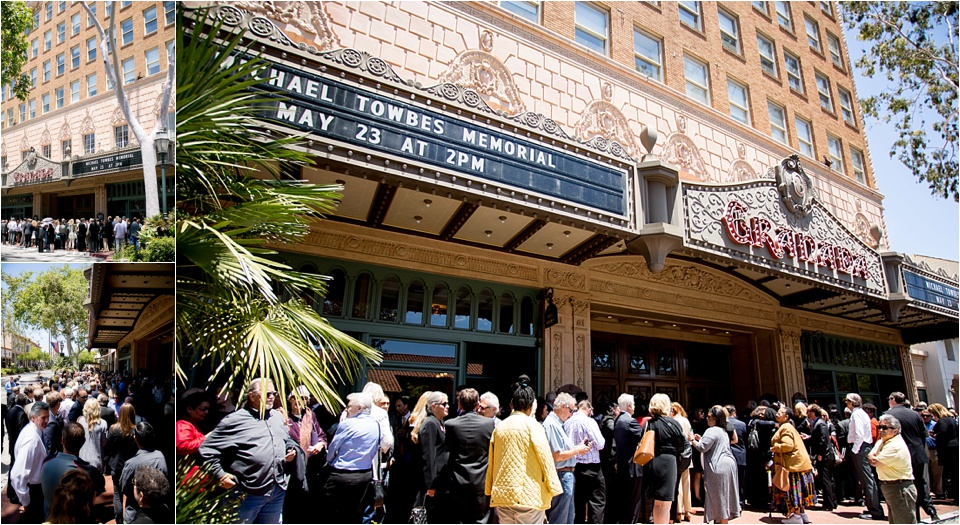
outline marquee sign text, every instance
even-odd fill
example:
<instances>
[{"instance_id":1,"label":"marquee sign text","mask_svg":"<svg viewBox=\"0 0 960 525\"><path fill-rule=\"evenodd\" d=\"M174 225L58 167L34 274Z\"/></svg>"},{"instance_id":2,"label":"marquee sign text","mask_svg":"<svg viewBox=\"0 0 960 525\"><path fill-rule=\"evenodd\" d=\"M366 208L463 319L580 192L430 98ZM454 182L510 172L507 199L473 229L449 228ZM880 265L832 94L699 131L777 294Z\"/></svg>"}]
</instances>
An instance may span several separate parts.
<instances>
[{"instance_id":1,"label":"marquee sign text","mask_svg":"<svg viewBox=\"0 0 960 525\"><path fill-rule=\"evenodd\" d=\"M134 150L126 152L87 160L75 162L72 167L72 171L73 175L81 175L100 172L117 170L142 165L142 153L138 150Z\"/></svg>"},{"instance_id":2,"label":"marquee sign text","mask_svg":"<svg viewBox=\"0 0 960 525\"><path fill-rule=\"evenodd\" d=\"M41 183L53 180L54 176L54 170L50 166L45 168L40 168L32 171L14 174L14 185Z\"/></svg>"},{"instance_id":3,"label":"marquee sign text","mask_svg":"<svg viewBox=\"0 0 960 525\"><path fill-rule=\"evenodd\" d=\"M910 297L917 301L954 310L958 309L958 300L960 300L960 292L957 287L948 285L926 277L914 272L904 269L903 274L908 293Z\"/></svg>"},{"instance_id":4,"label":"marquee sign text","mask_svg":"<svg viewBox=\"0 0 960 525\"><path fill-rule=\"evenodd\" d=\"M809 234L773 224L769 219L762 217L747 217L747 207L736 200L731 200L722 219L730 239L739 244L762 248L766 247L770 254L777 259L788 257L857 277L869 279L869 272L866 259L863 255L855 255L848 249L823 240L818 241Z\"/></svg>"}]
</instances>

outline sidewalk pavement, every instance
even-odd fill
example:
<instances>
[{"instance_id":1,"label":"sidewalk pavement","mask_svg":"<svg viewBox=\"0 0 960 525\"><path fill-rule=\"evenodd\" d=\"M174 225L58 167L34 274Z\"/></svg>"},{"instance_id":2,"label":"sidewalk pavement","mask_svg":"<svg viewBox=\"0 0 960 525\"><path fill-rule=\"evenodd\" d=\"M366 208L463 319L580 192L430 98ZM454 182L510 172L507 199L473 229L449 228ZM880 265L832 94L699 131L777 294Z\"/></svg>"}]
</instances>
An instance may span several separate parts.
<instances>
[{"instance_id":1,"label":"sidewalk pavement","mask_svg":"<svg viewBox=\"0 0 960 525\"><path fill-rule=\"evenodd\" d=\"M111 261L115 251L104 251L91 254L88 252L80 252L73 250L40 253L35 247L29 248L24 248L21 246L14 246L3 244L0 248L0 260L11 263L50 262L58 263L61 262L67 263L76 262L96 262Z\"/></svg>"},{"instance_id":2,"label":"sidewalk pavement","mask_svg":"<svg viewBox=\"0 0 960 525\"><path fill-rule=\"evenodd\" d=\"M831 512L819 510L819 505L813 509L807 509L806 513L812 524L866 524L874 522L859 519L859 515L866 509L861 505L857 506L850 504L842 504L839 508ZM750 523L779 524L785 516L779 513L760 512L748 509L741 513L740 517L731 523ZM960 523L958 507L954 505L950 505L945 502L939 502L943 504L934 504L941 520L935 523ZM690 517L693 524L703 523L703 514L702 507L695 507L697 517ZM933 523L926 514L921 509L921 523ZM876 523L888 523L885 521Z\"/></svg>"}]
</instances>

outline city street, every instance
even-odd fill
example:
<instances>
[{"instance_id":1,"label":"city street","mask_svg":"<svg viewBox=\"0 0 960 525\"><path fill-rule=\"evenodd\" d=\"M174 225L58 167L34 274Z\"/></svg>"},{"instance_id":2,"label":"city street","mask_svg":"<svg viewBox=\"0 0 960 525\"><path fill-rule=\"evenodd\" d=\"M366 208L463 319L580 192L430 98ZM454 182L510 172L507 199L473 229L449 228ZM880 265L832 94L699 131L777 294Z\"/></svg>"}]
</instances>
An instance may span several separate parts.
<instances>
[{"instance_id":1,"label":"city street","mask_svg":"<svg viewBox=\"0 0 960 525\"><path fill-rule=\"evenodd\" d=\"M3 245L0 249L0 261L8 263L25 263L29 262L42 263L85 263L100 262L108 259L114 252L100 252L92 257L88 252L66 251L59 251L52 253L45 252L40 254L36 248L26 248Z\"/></svg>"}]
</instances>

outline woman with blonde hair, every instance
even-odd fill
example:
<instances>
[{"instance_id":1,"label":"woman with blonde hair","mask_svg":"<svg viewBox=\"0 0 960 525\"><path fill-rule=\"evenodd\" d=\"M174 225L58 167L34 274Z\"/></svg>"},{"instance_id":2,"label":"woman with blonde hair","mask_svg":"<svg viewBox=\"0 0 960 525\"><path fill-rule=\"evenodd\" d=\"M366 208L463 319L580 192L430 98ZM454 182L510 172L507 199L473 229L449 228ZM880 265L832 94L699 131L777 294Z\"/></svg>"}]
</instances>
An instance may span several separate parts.
<instances>
[{"instance_id":1,"label":"woman with blonde hair","mask_svg":"<svg viewBox=\"0 0 960 525\"><path fill-rule=\"evenodd\" d=\"M682 457L687 454L682 454L678 464L678 472L679 480L678 491L676 501L676 518L675 522L690 521L690 515L692 508L690 478L690 470L692 467L692 456ZM687 413L678 402L671 402L670 416L679 423L685 436L691 432L691 425L687 417Z\"/></svg>"},{"instance_id":2,"label":"woman with blonde hair","mask_svg":"<svg viewBox=\"0 0 960 525\"><path fill-rule=\"evenodd\" d=\"M644 478L648 487L648 497L654 498L653 521L657 524L665 524L670 522L670 508L677 494L679 457L683 454L685 437L680 423L669 417L671 402L667 394L657 393L649 401L649 411L652 417L644 426L644 432L655 431L654 458L644 466Z\"/></svg>"},{"instance_id":3,"label":"woman with blonde hair","mask_svg":"<svg viewBox=\"0 0 960 525\"><path fill-rule=\"evenodd\" d=\"M76 231L76 225L74 219L70 219L68 222L68 227L69 231L68 236L67 249L71 250L75 249L76 240L77 236Z\"/></svg>"},{"instance_id":4,"label":"woman with blonde hair","mask_svg":"<svg viewBox=\"0 0 960 525\"><path fill-rule=\"evenodd\" d=\"M103 447L106 443L107 437L107 425L105 421L100 418L100 405L96 399L89 398L83 406L83 415L76 421L84 428L86 440L79 453L79 457L94 466L102 473L104 470L103 451Z\"/></svg>"}]
</instances>

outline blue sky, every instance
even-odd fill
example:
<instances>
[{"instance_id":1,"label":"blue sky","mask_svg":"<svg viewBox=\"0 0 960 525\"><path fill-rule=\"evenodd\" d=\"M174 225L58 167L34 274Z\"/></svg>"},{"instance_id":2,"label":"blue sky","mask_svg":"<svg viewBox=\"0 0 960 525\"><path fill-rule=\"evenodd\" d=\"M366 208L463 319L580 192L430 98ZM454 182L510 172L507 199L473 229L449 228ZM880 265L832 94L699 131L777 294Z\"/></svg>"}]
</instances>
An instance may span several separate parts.
<instances>
[{"instance_id":1,"label":"blue sky","mask_svg":"<svg viewBox=\"0 0 960 525\"><path fill-rule=\"evenodd\" d=\"M891 249L900 253L925 255L955 261L960 257L960 205L951 199L947 200L933 196L925 183L920 183L899 160L889 157L891 146L899 135L893 124L886 124L868 119L864 124L878 189L884 196L883 204L886 228ZM873 79L863 77L854 65L857 96L861 99L879 93L887 87L888 82L883 74L879 74ZM855 63L868 47L868 43L857 40L855 29L845 31L851 65Z\"/></svg>"},{"instance_id":2,"label":"blue sky","mask_svg":"<svg viewBox=\"0 0 960 525\"><path fill-rule=\"evenodd\" d=\"M35 275L45 272L54 267L62 266L66 263L7 263L2 265L2 274L7 275L19 275L27 271L31 272ZM23 334L39 344L42 350L49 351L50 347L50 339L46 331L41 331L26 327ZM70 263L66 265L74 269L85 269L93 263ZM4 282L2 288L5 294L7 286Z\"/></svg>"}]
</instances>

